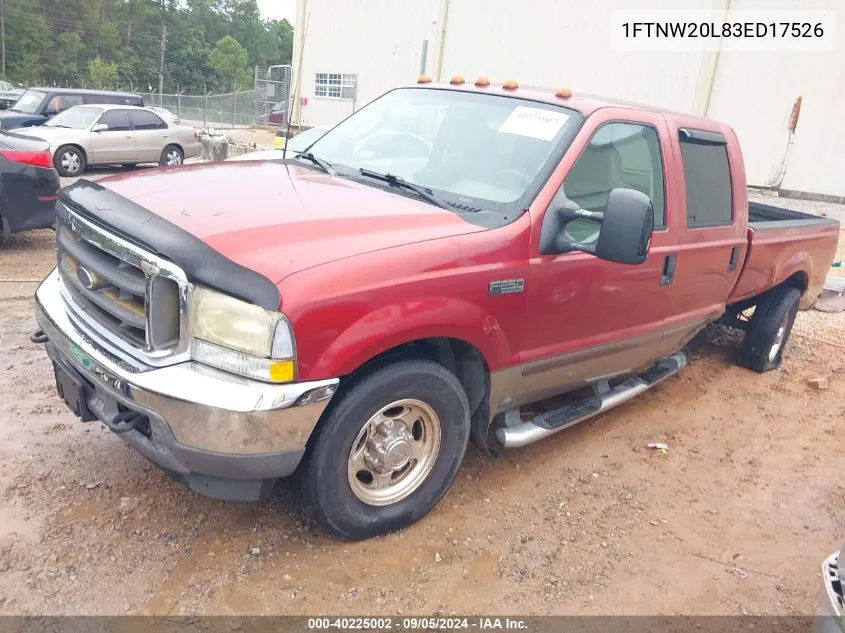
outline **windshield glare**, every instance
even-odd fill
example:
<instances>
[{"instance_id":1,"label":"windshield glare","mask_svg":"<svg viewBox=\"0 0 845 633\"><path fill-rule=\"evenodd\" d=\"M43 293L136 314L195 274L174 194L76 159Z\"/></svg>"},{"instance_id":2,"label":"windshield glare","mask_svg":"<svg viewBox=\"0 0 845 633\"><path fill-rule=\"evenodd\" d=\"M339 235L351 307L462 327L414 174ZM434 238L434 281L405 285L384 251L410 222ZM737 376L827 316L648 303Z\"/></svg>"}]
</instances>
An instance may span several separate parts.
<instances>
[{"instance_id":1,"label":"windshield glare","mask_svg":"<svg viewBox=\"0 0 845 633\"><path fill-rule=\"evenodd\" d=\"M77 106L68 109L49 120L44 125L48 127L63 127L75 129L87 129L102 114L102 110L98 108L94 108Z\"/></svg>"},{"instance_id":2,"label":"windshield glare","mask_svg":"<svg viewBox=\"0 0 845 633\"><path fill-rule=\"evenodd\" d=\"M23 113L32 114L36 113L44 99L46 94L42 92L32 90L28 90L21 96L15 104L12 109Z\"/></svg>"},{"instance_id":3,"label":"windshield glare","mask_svg":"<svg viewBox=\"0 0 845 633\"><path fill-rule=\"evenodd\" d=\"M521 199L550 159L575 118L574 111L555 105L502 96L438 89L397 89L376 100L330 130L309 148L309 152L332 164L340 174L354 176L359 168L389 173L430 189L445 201L478 209L506 211Z\"/></svg>"}]
</instances>

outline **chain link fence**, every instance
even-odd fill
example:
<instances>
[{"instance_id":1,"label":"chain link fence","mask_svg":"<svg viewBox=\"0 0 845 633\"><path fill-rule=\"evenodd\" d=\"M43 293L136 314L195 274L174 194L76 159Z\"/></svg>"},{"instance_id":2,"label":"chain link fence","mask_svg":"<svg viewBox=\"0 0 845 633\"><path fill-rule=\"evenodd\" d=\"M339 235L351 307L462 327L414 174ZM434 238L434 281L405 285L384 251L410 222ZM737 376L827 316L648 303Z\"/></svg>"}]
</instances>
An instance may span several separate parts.
<instances>
[{"instance_id":1,"label":"chain link fence","mask_svg":"<svg viewBox=\"0 0 845 633\"><path fill-rule=\"evenodd\" d=\"M260 95L260 91L249 90L225 94L196 95L178 94L160 94L152 93L144 97L146 105L165 108L181 119L183 123L200 127L246 127L257 122L255 104Z\"/></svg>"},{"instance_id":2,"label":"chain link fence","mask_svg":"<svg viewBox=\"0 0 845 633\"><path fill-rule=\"evenodd\" d=\"M255 69L255 81L253 89L223 94L191 95L182 93L172 94L151 92L144 97L146 105L165 108L181 119L184 124L200 127L247 127L254 124L286 125L290 103L291 69L289 65Z\"/></svg>"}]
</instances>

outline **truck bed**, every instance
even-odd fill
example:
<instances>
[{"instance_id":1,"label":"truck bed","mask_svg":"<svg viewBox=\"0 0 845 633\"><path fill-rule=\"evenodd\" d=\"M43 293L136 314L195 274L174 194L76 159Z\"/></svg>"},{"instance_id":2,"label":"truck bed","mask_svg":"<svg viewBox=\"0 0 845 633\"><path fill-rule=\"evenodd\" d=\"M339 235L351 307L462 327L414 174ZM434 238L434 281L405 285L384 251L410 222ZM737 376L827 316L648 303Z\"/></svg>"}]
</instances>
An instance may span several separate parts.
<instances>
[{"instance_id":1,"label":"truck bed","mask_svg":"<svg viewBox=\"0 0 845 633\"><path fill-rule=\"evenodd\" d=\"M808 308L820 293L836 251L839 234L839 224L836 220L755 202L749 202L748 248L741 274L728 303L733 304L760 294L789 278L809 262L814 266L809 279L804 279L808 289L802 302L802 308Z\"/></svg>"},{"instance_id":2,"label":"truck bed","mask_svg":"<svg viewBox=\"0 0 845 633\"><path fill-rule=\"evenodd\" d=\"M749 216L749 226L753 228L765 229L772 223L779 223L778 228L784 228L784 222L795 223L796 226L800 225L804 225L809 222L820 223L829 223L831 220L819 216L756 202L748 202Z\"/></svg>"}]
</instances>

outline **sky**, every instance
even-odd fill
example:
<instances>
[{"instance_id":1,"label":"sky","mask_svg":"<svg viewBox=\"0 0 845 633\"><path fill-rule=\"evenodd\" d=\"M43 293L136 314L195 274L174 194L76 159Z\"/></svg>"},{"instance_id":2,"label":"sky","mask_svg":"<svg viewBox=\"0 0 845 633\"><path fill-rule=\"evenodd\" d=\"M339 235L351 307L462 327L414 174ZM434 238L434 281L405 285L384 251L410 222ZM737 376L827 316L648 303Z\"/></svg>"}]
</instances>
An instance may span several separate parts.
<instances>
[{"instance_id":1,"label":"sky","mask_svg":"<svg viewBox=\"0 0 845 633\"><path fill-rule=\"evenodd\" d=\"M257 0L263 18L268 19L286 19L293 25L295 21L297 0Z\"/></svg>"}]
</instances>

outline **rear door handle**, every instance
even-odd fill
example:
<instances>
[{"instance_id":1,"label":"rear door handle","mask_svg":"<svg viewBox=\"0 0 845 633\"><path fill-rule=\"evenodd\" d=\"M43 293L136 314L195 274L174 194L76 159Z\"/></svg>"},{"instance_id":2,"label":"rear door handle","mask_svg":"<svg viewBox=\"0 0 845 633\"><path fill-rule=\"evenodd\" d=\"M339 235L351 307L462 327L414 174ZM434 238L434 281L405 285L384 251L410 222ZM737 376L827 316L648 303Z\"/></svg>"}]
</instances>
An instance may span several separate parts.
<instances>
[{"instance_id":1,"label":"rear door handle","mask_svg":"<svg viewBox=\"0 0 845 633\"><path fill-rule=\"evenodd\" d=\"M734 246L731 251L729 263L727 270L728 272L732 272L736 269L738 262L739 255L739 251L740 247L738 246Z\"/></svg>"},{"instance_id":2,"label":"rear door handle","mask_svg":"<svg viewBox=\"0 0 845 633\"><path fill-rule=\"evenodd\" d=\"M662 275L660 282L660 286L667 286L671 284L674 278L676 266L677 257L674 253L666 256L664 260Z\"/></svg>"}]
</instances>

